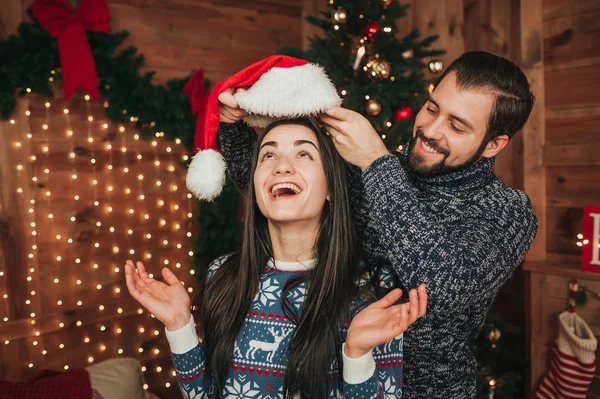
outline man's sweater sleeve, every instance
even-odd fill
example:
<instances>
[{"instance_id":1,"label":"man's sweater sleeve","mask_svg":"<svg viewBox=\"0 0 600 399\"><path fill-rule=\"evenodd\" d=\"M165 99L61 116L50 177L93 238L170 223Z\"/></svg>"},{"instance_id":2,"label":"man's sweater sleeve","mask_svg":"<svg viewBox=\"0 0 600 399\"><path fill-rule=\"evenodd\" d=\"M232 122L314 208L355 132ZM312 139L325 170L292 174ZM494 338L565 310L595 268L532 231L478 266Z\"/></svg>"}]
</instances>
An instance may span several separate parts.
<instances>
[{"instance_id":1,"label":"man's sweater sleeve","mask_svg":"<svg viewBox=\"0 0 600 399\"><path fill-rule=\"evenodd\" d=\"M369 210L368 224L363 234L363 241L367 255L384 259L393 265L402 284L407 288L417 287L421 283L426 283L429 296L428 314L445 314L463 311L484 292L495 294L520 263L529 249L537 230L537 222L528 197L523 193L515 194L515 199L501 210L501 217L492 216L462 220L455 226L444 226L436 224L420 209L415 189L409 182L397 156L387 155L374 162L363 174L364 204Z\"/></svg>"},{"instance_id":2,"label":"man's sweater sleeve","mask_svg":"<svg viewBox=\"0 0 600 399\"><path fill-rule=\"evenodd\" d=\"M251 156L253 149L254 140L256 136L254 129L242 121L230 124L224 123L219 123L218 135L220 142L220 147L228 169L229 175L233 182L242 193L246 194L248 189L250 174L250 169L252 161Z\"/></svg>"}]
</instances>

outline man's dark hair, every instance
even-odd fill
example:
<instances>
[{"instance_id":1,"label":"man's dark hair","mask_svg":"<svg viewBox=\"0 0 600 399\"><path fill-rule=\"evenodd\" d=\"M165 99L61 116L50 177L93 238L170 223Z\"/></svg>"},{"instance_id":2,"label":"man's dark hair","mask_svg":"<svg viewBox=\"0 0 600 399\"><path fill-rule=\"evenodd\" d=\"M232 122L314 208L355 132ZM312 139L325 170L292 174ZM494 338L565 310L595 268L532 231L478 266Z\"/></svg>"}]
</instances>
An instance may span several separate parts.
<instances>
[{"instance_id":1,"label":"man's dark hair","mask_svg":"<svg viewBox=\"0 0 600 399\"><path fill-rule=\"evenodd\" d=\"M505 58L484 51L475 51L465 53L451 63L441 76L439 82L450 72L456 73L457 86L462 90L481 89L495 95L495 103L488 122L488 130L484 140L484 144L498 136L505 134L512 138L525 124L531 112L535 99L526 76L518 66Z\"/></svg>"}]
</instances>

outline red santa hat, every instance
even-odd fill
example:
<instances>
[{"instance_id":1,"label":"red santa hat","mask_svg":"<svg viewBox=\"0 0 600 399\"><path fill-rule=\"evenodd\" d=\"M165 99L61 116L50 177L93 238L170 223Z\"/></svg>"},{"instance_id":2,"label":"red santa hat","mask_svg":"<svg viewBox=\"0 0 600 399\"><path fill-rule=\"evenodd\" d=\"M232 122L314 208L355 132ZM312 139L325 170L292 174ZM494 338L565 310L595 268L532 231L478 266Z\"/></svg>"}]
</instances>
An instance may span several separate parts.
<instances>
[{"instance_id":1,"label":"red santa hat","mask_svg":"<svg viewBox=\"0 0 600 399\"><path fill-rule=\"evenodd\" d=\"M203 71L199 70L187 83L184 90L190 99L192 111L197 117L194 147L197 152L190 163L186 180L186 184L189 190L200 199L211 201L221 193L225 180L225 163L217 148L216 138L220 117L218 107L218 95L230 88L249 88L234 95L241 108L248 112L248 117L244 119L249 125L263 127L278 119L317 115L334 106L341 105L341 100L334 86L321 67L304 60L287 56L277 55L268 57L253 64L215 85L208 95L204 97L204 82Z\"/></svg>"}]
</instances>

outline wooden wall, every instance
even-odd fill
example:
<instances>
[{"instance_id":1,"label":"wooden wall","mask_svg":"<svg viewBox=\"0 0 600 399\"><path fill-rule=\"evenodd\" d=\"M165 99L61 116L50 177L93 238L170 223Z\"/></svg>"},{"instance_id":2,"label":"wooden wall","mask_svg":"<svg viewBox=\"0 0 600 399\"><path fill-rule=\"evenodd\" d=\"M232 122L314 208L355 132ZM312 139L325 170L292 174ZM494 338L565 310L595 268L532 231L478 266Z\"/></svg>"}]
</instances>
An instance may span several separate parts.
<instances>
[{"instance_id":1,"label":"wooden wall","mask_svg":"<svg viewBox=\"0 0 600 399\"><path fill-rule=\"evenodd\" d=\"M146 377L152 389L166 396L177 393L173 386L165 389L166 374L173 369L160 327L158 339L152 334L157 322L139 314L123 290L118 295L113 288L122 283L122 274L113 271L126 258L123 250L116 254L90 250L90 243L58 244L55 231L62 228L66 237L79 233L65 215L77 208L67 194L75 189L92 196L90 168L80 171L77 185L71 180L72 168L59 98L52 100L48 133L53 142L46 157L38 126L46 120L44 100L33 97L20 103L14 125L0 124L4 139L0 145L0 208L3 234L0 255L0 295L0 325L0 373L14 379L27 377L40 367L84 366L91 354L95 361L112 356L120 348L147 366ZM572 268L579 255L574 244L581 222L581 207L600 198L598 157L600 120L598 30L599 0L560 1L556 0L406 0L413 5L407 18L397 21L401 36L418 27L422 35L439 34L441 39L434 45L447 51L441 58L445 66L465 51L486 50L506 57L521 65L530 78L539 101L524 132L516 136L498 158L495 168L497 175L510 186L525 189L532 198L542 227L530 259L540 261L567 262ZM258 0L250 3L237 0L212 1L208 0L108 0L112 30L128 30L131 34L129 41L145 54L147 69L157 70L157 82L187 75L202 66L213 83L284 46L307 46L306 36L319 32L301 20L304 15L314 15L325 6L322 0ZM543 274L529 281L532 294L524 298L524 273L519 270L499 295L499 311L514 322L525 324L524 301L528 299L528 333L544 338L532 344L531 353L540 355L532 359L532 385L545 369L545 350L555 334L555 313L562 309L562 277ZM71 103L76 141L83 139L81 147L103 153L102 166L107 167L106 132L102 131L102 111L96 108L89 111L94 118L93 145L87 139L87 105L80 97ZM11 33L33 0L7 0L8 6L0 11L2 34ZM126 161L147 176L164 177L170 173L156 171L153 162L154 148L140 142L134 146L145 156L141 166L132 157ZM113 223L120 233L135 219L124 215L117 219L99 211L98 221L105 227ZM14 144L28 122L39 130L24 150L16 153ZM23 186L22 198L42 198L33 206L34 216L29 215L29 203L15 201L19 185ZM36 222L38 248L33 261L25 256L33 244L31 220ZM157 187L145 178L142 185L156 207ZM123 249L138 249L148 244L138 235L138 241L123 241ZM103 248L111 249L112 237L101 229L97 233ZM124 196L115 197L115 215L127 210ZM34 175L47 178L44 187L24 183ZM99 198L106 200L108 172L104 170ZM129 128L117 137L132 143L134 132ZM32 283L25 280L31 264L36 266ZM77 154L75 167L84 167L86 156ZM165 143L159 143L159 157L168 157ZM18 174L13 167L21 162L30 166ZM177 252L171 248L163 252L174 260ZM181 170L172 175L183 187ZM60 351L55 348L62 342L73 346ZM53 193L49 200L42 197L47 187ZM147 227L141 219L134 225L144 231ZM48 176L44 176L44 164L53 166ZM55 260L58 252L63 253L60 267ZM60 306L55 303L58 294L65 298ZM160 350L158 356L147 349L151 346ZM89 262L95 254L99 269ZM37 156L36 164L26 159L33 154ZM189 264L182 259L182 270L189 270ZM65 275L54 285L54 275ZM120 189L127 183L127 179L119 181ZM24 114L28 108L32 113L28 119ZM103 313L97 307L105 301ZM82 263L73 263L79 254ZM48 220L49 211L57 216ZM138 333L143 323L146 332ZM57 327L62 319L66 327ZM163 374L155 372L159 364Z\"/></svg>"},{"instance_id":2,"label":"wooden wall","mask_svg":"<svg viewBox=\"0 0 600 399\"><path fill-rule=\"evenodd\" d=\"M537 109L541 127L533 132L531 151L526 151L532 172L526 174L530 189L535 192L533 200L539 217L543 222L536 241L534 257L524 267L530 271L529 282L530 291L528 299L531 369L530 388L535 389L541 377L549 368L552 344L557 334L557 315L566 308L567 283L574 278L579 279L579 283L596 292L600 292L600 274L582 272L580 266L581 250L576 246L577 234L582 231L583 206L600 204L600 94L600 42L597 38L600 32L600 0L562 2L556 0L528 1L531 13L537 15L529 24L532 34L533 50L541 57L532 75L543 88L543 109ZM600 302L589 294L590 302L576 310L590 326L596 336L600 336ZM600 378L598 373L587 397L600 399Z\"/></svg>"},{"instance_id":3,"label":"wooden wall","mask_svg":"<svg viewBox=\"0 0 600 399\"><path fill-rule=\"evenodd\" d=\"M545 1L543 11L543 37L546 115L546 140L545 157L547 189L547 252L551 258L578 260L580 251L574 243L577 233L581 232L583 206L600 204L600 82L598 76L600 70L600 1L588 1L572 2L570 7L559 1Z\"/></svg>"},{"instance_id":4,"label":"wooden wall","mask_svg":"<svg viewBox=\"0 0 600 399\"><path fill-rule=\"evenodd\" d=\"M115 356L135 357L143 364L149 389L163 397L179 397L170 354L161 325L131 299L125 287L122 265L127 258L140 259L150 254L147 264L156 275L166 260L188 287L194 284L188 253L193 247L193 240L185 236L189 231L195 236L198 227L188 227L188 212L195 218L197 202L186 197L184 174L177 161L185 155L182 147L157 138L156 145L135 138L136 131L130 126L116 126L105 120L101 106L85 100L80 92L67 105L62 101L62 90L58 87L54 99L30 96L20 102L13 118L15 123L0 123L0 261L0 379L22 380L43 368L61 369L85 366ZM129 30L129 42L146 55L146 68L157 71L156 82L183 77L202 67L214 83L283 46L302 46L303 4L299 1L256 1L251 4L237 0L211 1L108 0L112 31ZM20 21L27 19L25 11L33 0L9 0L8 7L0 10L1 36L13 32ZM69 123L64 110L69 109Z\"/></svg>"}]
</instances>

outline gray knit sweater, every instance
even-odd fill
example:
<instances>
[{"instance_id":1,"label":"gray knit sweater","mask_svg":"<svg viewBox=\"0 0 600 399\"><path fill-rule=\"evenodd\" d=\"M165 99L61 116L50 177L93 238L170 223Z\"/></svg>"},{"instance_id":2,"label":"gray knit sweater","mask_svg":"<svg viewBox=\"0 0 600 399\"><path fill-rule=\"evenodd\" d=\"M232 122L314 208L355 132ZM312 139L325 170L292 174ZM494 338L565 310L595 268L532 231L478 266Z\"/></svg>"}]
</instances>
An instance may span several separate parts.
<instances>
[{"instance_id":1,"label":"gray knit sweater","mask_svg":"<svg viewBox=\"0 0 600 399\"><path fill-rule=\"evenodd\" d=\"M414 323L404 335L404 398L475 398L476 362L470 348L471 341L481 330L487 313L499 290L520 263L529 249L537 230L537 221L526 193L508 187L496 178L492 169L494 159L483 159L465 170L443 176L424 178L411 174L407 168L405 154L383 156L362 173L359 169L347 164L350 189L357 225L366 255L373 260L391 262L404 289L416 288L420 283L427 283L429 302L426 316ZM233 181L245 193L248 185L250 156L255 136L254 130L239 121L235 124L221 124L219 128L220 143Z\"/></svg>"}]
</instances>

